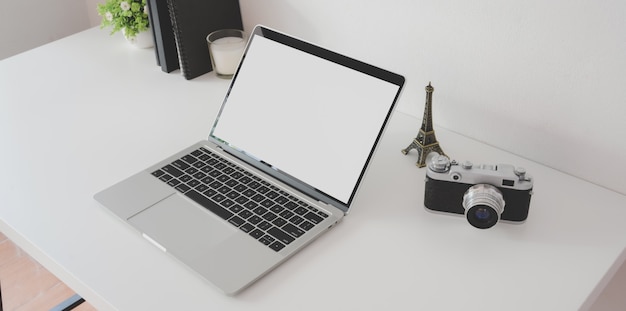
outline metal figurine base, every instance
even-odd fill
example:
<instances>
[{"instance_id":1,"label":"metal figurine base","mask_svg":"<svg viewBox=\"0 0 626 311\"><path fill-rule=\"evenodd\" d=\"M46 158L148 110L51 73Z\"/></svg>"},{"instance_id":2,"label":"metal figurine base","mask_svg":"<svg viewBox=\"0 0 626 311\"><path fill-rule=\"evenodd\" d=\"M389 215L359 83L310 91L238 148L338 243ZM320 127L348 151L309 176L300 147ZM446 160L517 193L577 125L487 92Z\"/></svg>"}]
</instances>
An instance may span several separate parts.
<instances>
[{"instance_id":1,"label":"metal figurine base","mask_svg":"<svg viewBox=\"0 0 626 311\"><path fill-rule=\"evenodd\" d=\"M419 167L423 167L426 166L426 158L430 152L434 151L442 155L445 155L436 138L432 122L432 94L434 90L429 81L429 85L425 87L426 93L426 100L423 119L421 127L416 137L407 148L400 150L404 155L408 154L411 149L416 149L418 156L418 160L415 164Z\"/></svg>"}]
</instances>

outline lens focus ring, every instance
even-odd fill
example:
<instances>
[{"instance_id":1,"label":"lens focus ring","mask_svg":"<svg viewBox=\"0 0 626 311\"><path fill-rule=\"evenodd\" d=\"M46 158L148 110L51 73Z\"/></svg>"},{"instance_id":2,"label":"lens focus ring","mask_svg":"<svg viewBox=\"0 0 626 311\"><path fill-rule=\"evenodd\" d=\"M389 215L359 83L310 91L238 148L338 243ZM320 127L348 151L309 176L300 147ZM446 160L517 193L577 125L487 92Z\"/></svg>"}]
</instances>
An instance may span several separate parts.
<instances>
[{"instance_id":1,"label":"lens focus ring","mask_svg":"<svg viewBox=\"0 0 626 311\"><path fill-rule=\"evenodd\" d=\"M465 210L468 221L474 226L478 228L488 228L494 225L499 219L504 210L505 202L501 192L496 187L486 184L478 184L469 188L464 195L462 204Z\"/></svg>"}]
</instances>

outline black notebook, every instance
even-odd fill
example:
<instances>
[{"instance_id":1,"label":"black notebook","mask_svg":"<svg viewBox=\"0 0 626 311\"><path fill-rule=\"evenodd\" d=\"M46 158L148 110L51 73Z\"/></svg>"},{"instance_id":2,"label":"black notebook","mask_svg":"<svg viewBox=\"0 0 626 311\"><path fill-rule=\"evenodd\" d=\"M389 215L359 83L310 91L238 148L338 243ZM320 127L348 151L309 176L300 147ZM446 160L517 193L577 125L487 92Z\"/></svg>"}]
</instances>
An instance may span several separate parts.
<instances>
[{"instance_id":1,"label":"black notebook","mask_svg":"<svg viewBox=\"0 0 626 311\"><path fill-rule=\"evenodd\" d=\"M154 35L155 49L157 63L163 71L168 73L180 68L177 49L172 25L166 0L148 0L147 5L149 10L150 24Z\"/></svg>"},{"instance_id":2,"label":"black notebook","mask_svg":"<svg viewBox=\"0 0 626 311\"><path fill-rule=\"evenodd\" d=\"M189 80L211 71L212 67L206 38L208 34L216 30L223 29L238 29L243 30L240 8L238 0L167 0L172 25L182 73L185 78Z\"/></svg>"}]
</instances>

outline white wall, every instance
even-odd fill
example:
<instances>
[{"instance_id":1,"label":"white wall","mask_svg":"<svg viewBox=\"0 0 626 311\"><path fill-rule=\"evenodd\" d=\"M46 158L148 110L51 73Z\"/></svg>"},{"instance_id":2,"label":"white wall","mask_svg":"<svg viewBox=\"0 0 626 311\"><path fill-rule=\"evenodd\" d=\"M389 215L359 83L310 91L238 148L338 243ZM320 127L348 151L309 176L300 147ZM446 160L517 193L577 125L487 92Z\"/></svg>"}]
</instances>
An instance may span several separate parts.
<instances>
[{"instance_id":1,"label":"white wall","mask_svg":"<svg viewBox=\"0 0 626 311\"><path fill-rule=\"evenodd\" d=\"M425 97L424 86L431 80L434 87L434 123L626 194L626 143L623 138L626 128L626 2L618 0L553 0L501 1L436 0L320 0L312 1L290 0L240 0L246 31L259 23L277 28L406 76L407 84L398 109L421 117ZM538 179L536 187L549 192L549 185L543 185ZM476 163L498 159L469 159ZM445 150L446 142L440 141Z\"/></svg>"},{"instance_id":2,"label":"white wall","mask_svg":"<svg viewBox=\"0 0 626 311\"><path fill-rule=\"evenodd\" d=\"M320 0L312 1L290 0L240 0L245 28L261 23L289 32L343 53L405 75L407 84L398 109L421 118L424 100L424 86L431 80L434 87L434 119L437 124L626 194L626 143L622 137L626 130L626 33L626 2L618 0L489 1L445 0ZM42 0L18 1L0 0L0 59L100 24L95 6L105 0ZM496 159L468 159L477 163Z\"/></svg>"},{"instance_id":3,"label":"white wall","mask_svg":"<svg viewBox=\"0 0 626 311\"><path fill-rule=\"evenodd\" d=\"M88 28L90 26L86 12L85 0L31 0L27 1L13 0L0 0L0 60L56 40Z\"/></svg>"},{"instance_id":4,"label":"white wall","mask_svg":"<svg viewBox=\"0 0 626 311\"><path fill-rule=\"evenodd\" d=\"M99 26L101 22L102 17L98 15L97 9L97 5L101 3L105 3L107 1L105 0L83 0L86 4L87 14L89 22L91 26ZM110 28L108 28L109 30L110 32Z\"/></svg>"}]
</instances>

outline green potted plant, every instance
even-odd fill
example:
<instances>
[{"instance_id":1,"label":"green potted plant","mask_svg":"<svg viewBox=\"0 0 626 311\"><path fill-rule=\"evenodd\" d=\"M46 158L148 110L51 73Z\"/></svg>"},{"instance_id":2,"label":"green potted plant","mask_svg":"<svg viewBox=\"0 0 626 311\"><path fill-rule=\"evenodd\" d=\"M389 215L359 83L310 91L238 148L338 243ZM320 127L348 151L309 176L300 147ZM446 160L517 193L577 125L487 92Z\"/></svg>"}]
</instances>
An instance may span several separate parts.
<instances>
[{"instance_id":1,"label":"green potted plant","mask_svg":"<svg viewBox=\"0 0 626 311\"><path fill-rule=\"evenodd\" d=\"M111 35L121 30L126 38L132 42L143 32L148 32L151 39L151 34L149 34L149 25L148 10L146 0L108 0L103 4L98 4L98 12L102 19L101 28L112 27Z\"/></svg>"}]
</instances>

